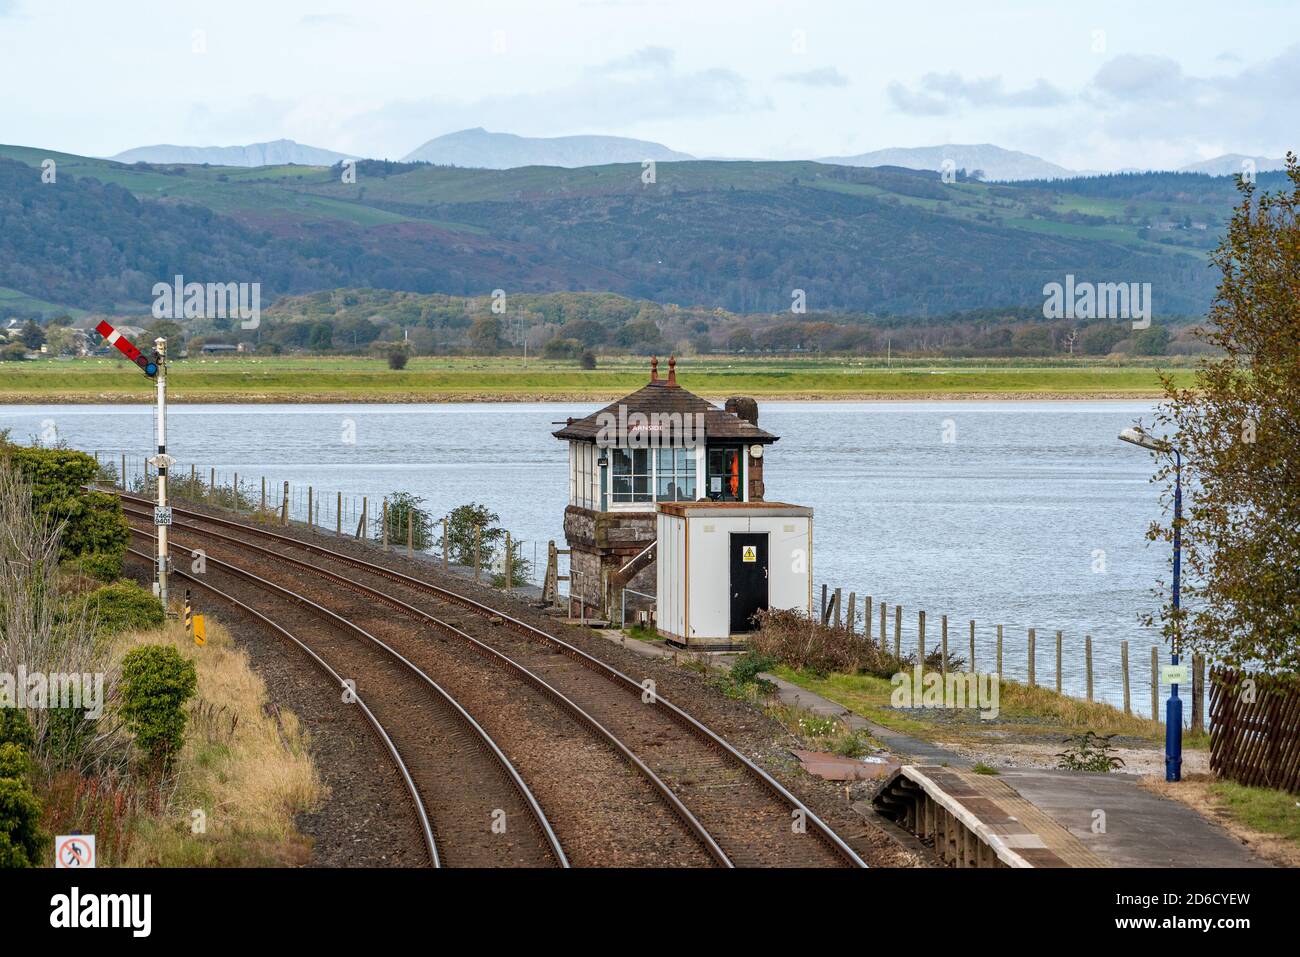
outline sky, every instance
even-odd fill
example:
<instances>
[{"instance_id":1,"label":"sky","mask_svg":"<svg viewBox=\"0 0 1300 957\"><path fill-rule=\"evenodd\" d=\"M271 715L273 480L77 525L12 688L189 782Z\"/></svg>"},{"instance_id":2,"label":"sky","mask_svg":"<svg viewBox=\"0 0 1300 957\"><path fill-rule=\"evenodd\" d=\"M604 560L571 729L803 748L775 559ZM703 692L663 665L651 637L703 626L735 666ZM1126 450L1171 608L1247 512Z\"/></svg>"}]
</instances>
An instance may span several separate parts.
<instances>
[{"instance_id":1,"label":"sky","mask_svg":"<svg viewBox=\"0 0 1300 957\"><path fill-rule=\"evenodd\" d=\"M458 2L235 0L81 0L0 0L0 142L101 157L149 144L236 145L283 138L355 155L398 159L435 136L471 127L536 136L607 134L649 139L697 156L797 159L947 143L989 143L1024 151L1073 169L1170 168L1228 153L1281 157L1300 126L1300 2L1289 0L1090 2L1048 0L779 2L775 0L462 0Z\"/></svg>"}]
</instances>

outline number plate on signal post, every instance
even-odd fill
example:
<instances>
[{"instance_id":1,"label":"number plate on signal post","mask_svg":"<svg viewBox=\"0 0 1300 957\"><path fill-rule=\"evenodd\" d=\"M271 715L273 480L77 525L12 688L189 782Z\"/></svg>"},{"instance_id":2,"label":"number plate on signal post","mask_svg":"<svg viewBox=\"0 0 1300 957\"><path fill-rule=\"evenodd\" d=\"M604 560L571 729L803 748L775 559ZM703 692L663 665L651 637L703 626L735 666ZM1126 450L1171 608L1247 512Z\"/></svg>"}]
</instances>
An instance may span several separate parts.
<instances>
[{"instance_id":1,"label":"number plate on signal post","mask_svg":"<svg viewBox=\"0 0 1300 957\"><path fill-rule=\"evenodd\" d=\"M162 506L164 507L155 506L154 513L154 522L155 526L170 526L172 523L172 510L170 506Z\"/></svg>"}]
</instances>

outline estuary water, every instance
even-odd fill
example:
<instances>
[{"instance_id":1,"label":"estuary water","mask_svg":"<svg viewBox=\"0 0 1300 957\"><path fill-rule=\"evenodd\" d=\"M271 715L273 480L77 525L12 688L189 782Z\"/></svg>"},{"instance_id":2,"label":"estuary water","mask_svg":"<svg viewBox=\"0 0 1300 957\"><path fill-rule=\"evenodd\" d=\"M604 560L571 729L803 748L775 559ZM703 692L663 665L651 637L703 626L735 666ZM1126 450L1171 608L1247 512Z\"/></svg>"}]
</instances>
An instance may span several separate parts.
<instances>
[{"instance_id":1,"label":"estuary water","mask_svg":"<svg viewBox=\"0 0 1300 957\"><path fill-rule=\"evenodd\" d=\"M895 604L903 605L903 647L915 647L918 608L927 611L927 645L938 643L941 614L949 615L951 648L966 655L970 618L977 621L977 665L992 668L995 625L1005 625L1004 668L1014 678L1026 673L1026 629L1038 630L1037 680L1050 686L1055 682L1055 631L1064 631L1064 687L1069 692L1083 689L1083 635L1093 635L1097 692L1112 701L1120 695L1119 646L1129 640L1135 712L1149 710L1150 646L1159 639L1138 623L1138 614L1158 604L1152 589L1168 578L1168 549L1145 542L1145 527L1160 513L1147 454L1116 439L1119 430L1152 413L1150 403L1102 401L761 402L760 425L781 437L765 457L766 498L814 507L814 581L887 601L891 644ZM169 450L187 472L190 464L255 483L310 485L331 508L338 492L372 500L400 489L421 496L432 515L475 500L499 512L502 524L544 556L548 538L562 544L562 517L567 497L567 450L551 433L566 416L588 414L596 403L469 404L179 405L169 411ZM151 406L0 406L0 425L17 441L61 441L117 460L129 452L135 469L154 443Z\"/></svg>"}]
</instances>

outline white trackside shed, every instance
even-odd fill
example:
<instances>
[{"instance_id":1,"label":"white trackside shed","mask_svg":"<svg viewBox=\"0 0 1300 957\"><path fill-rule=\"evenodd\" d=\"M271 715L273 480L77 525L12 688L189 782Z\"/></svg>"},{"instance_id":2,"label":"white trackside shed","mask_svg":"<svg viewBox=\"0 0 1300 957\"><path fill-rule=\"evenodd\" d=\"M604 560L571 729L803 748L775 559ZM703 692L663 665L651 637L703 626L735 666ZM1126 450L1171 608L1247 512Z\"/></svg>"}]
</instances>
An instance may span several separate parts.
<instances>
[{"instance_id":1,"label":"white trackside shed","mask_svg":"<svg viewBox=\"0 0 1300 957\"><path fill-rule=\"evenodd\" d=\"M743 643L748 633L754 630L753 614L760 609L775 608L807 612L812 606L812 508L774 502L719 502L707 501L659 503L657 507L657 629L663 636L686 647L724 648Z\"/></svg>"}]
</instances>

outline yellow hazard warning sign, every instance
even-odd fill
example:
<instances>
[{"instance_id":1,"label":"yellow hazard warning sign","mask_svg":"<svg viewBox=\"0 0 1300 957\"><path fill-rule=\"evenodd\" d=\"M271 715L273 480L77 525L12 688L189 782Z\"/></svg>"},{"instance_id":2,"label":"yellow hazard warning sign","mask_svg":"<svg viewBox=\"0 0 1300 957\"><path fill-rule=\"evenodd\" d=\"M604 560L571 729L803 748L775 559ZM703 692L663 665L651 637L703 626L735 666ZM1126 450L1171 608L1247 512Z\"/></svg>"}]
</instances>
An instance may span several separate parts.
<instances>
[{"instance_id":1,"label":"yellow hazard warning sign","mask_svg":"<svg viewBox=\"0 0 1300 957\"><path fill-rule=\"evenodd\" d=\"M742 561L746 563L753 563L757 561L756 551L756 547L752 545L743 546Z\"/></svg>"},{"instance_id":2,"label":"yellow hazard warning sign","mask_svg":"<svg viewBox=\"0 0 1300 957\"><path fill-rule=\"evenodd\" d=\"M194 640L196 645L201 646L205 645L206 639L205 619L203 614L194 614L192 620Z\"/></svg>"}]
</instances>

